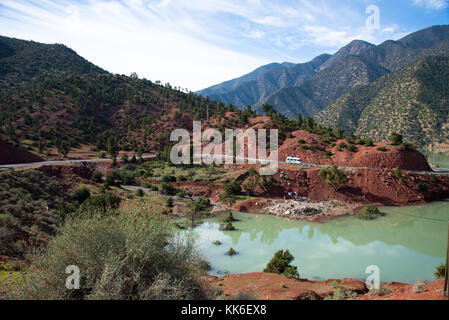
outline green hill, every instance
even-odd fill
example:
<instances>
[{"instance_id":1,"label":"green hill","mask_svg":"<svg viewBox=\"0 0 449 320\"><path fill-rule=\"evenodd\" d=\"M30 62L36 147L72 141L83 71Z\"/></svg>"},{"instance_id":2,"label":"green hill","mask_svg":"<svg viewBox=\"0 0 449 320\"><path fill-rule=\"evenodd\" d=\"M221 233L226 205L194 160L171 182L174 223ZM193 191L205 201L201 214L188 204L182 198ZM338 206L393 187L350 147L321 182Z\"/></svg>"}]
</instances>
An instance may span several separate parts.
<instances>
[{"instance_id":1,"label":"green hill","mask_svg":"<svg viewBox=\"0 0 449 320\"><path fill-rule=\"evenodd\" d=\"M391 133L396 132L402 134L406 140L421 146L434 143L447 143L449 136L449 56L437 56L424 58L393 73L384 76L373 83L353 90L339 99L315 116L316 120L322 124L341 127L347 131L351 131L362 136L377 140L386 140Z\"/></svg>"},{"instance_id":2,"label":"green hill","mask_svg":"<svg viewBox=\"0 0 449 320\"><path fill-rule=\"evenodd\" d=\"M64 45L57 44L51 45L28 41L21 40L0 36L0 90L19 88L36 80L45 78L47 76L67 73L80 75L91 73L105 73L105 71L89 62Z\"/></svg>"}]
</instances>

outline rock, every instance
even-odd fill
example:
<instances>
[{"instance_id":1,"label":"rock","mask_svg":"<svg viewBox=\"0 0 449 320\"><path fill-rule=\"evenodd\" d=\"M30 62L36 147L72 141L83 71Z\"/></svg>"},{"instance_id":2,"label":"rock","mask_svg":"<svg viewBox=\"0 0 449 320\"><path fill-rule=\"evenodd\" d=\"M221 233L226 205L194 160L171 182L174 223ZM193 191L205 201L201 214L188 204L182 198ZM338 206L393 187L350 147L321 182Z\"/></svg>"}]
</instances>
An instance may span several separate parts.
<instances>
[{"instance_id":1,"label":"rock","mask_svg":"<svg viewBox=\"0 0 449 320\"><path fill-rule=\"evenodd\" d=\"M426 291L427 287L426 282L422 280L419 280L413 287L413 289L412 289L414 293L421 293Z\"/></svg>"}]
</instances>

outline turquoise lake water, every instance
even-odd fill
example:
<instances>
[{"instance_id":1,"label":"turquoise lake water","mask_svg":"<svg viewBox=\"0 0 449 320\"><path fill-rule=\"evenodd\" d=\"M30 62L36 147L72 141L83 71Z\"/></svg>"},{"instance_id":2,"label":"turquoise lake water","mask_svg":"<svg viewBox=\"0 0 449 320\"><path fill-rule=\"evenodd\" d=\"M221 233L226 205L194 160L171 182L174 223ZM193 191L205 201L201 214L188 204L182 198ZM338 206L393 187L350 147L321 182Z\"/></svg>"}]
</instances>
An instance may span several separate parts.
<instances>
[{"instance_id":1,"label":"turquoise lake water","mask_svg":"<svg viewBox=\"0 0 449 320\"><path fill-rule=\"evenodd\" d=\"M295 258L293 264L297 266L301 277L316 280L335 278L343 278L366 279L365 268L370 265L377 265L380 269L382 282L395 281L413 283L419 280L431 281L436 267L445 261L449 212L449 200L424 205L408 207L384 207L380 209L388 215L371 221L360 220L352 217L336 219L322 224L297 221L290 221L273 216L236 213L235 217L241 221L233 223L238 231L219 231L219 219L208 219L194 229L199 249L211 264L213 274L258 272L262 271L275 252L281 249L289 249ZM231 257L224 254L232 246L239 254ZM217 240L222 241L222 246L215 246L212 242Z\"/></svg>"}]
</instances>

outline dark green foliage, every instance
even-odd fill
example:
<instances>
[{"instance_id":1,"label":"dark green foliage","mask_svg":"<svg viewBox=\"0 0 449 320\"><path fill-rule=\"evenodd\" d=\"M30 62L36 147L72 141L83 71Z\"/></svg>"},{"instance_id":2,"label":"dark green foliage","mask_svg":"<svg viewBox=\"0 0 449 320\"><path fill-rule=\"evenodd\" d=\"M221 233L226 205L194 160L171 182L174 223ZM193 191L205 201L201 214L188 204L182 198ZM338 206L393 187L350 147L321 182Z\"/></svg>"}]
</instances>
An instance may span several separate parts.
<instances>
[{"instance_id":1,"label":"dark green foliage","mask_svg":"<svg viewBox=\"0 0 449 320\"><path fill-rule=\"evenodd\" d=\"M436 279L436 280L440 280L445 278L446 266L446 264L442 264L437 267L435 272L434 275Z\"/></svg>"},{"instance_id":2,"label":"dark green foliage","mask_svg":"<svg viewBox=\"0 0 449 320\"><path fill-rule=\"evenodd\" d=\"M420 192L423 192L428 191L429 187L428 184L421 182L416 185L416 190Z\"/></svg>"},{"instance_id":3,"label":"dark green foliage","mask_svg":"<svg viewBox=\"0 0 449 320\"><path fill-rule=\"evenodd\" d=\"M167 198L166 202L166 206L169 208L173 208L174 206L174 202L172 198Z\"/></svg>"},{"instance_id":4,"label":"dark green foliage","mask_svg":"<svg viewBox=\"0 0 449 320\"><path fill-rule=\"evenodd\" d=\"M72 199L72 200L76 201L80 204L81 204L91 196L90 191L85 187L81 187L83 188L76 189L71 192L70 196Z\"/></svg>"},{"instance_id":5,"label":"dark green foliage","mask_svg":"<svg viewBox=\"0 0 449 320\"><path fill-rule=\"evenodd\" d=\"M166 195L172 196L176 194L179 191L170 183L168 183L162 182L159 187L159 190L161 194Z\"/></svg>"},{"instance_id":6,"label":"dark green foliage","mask_svg":"<svg viewBox=\"0 0 449 320\"><path fill-rule=\"evenodd\" d=\"M80 208L80 211L85 213L92 214L98 213L103 214L107 213L110 210L118 208L121 202L121 198L115 195L107 193L103 193L98 195L92 196L83 203Z\"/></svg>"},{"instance_id":7,"label":"dark green foliage","mask_svg":"<svg viewBox=\"0 0 449 320\"><path fill-rule=\"evenodd\" d=\"M339 191L349 180L347 175L348 174L343 171L341 171L335 166L332 167L327 169L322 169L319 173L319 177L322 179L326 180L326 183L332 187L333 187L335 191Z\"/></svg>"},{"instance_id":8,"label":"dark green foliage","mask_svg":"<svg viewBox=\"0 0 449 320\"><path fill-rule=\"evenodd\" d=\"M240 195L242 192L241 183L238 181L233 181L233 182L225 184L223 187L223 192L227 194L228 195Z\"/></svg>"},{"instance_id":9,"label":"dark green foliage","mask_svg":"<svg viewBox=\"0 0 449 320\"><path fill-rule=\"evenodd\" d=\"M138 189L136 192L136 196L141 197L143 197L145 195L143 190L142 189Z\"/></svg>"},{"instance_id":10,"label":"dark green foliage","mask_svg":"<svg viewBox=\"0 0 449 320\"><path fill-rule=\"evenodd\" d=\"M384 147L379 147L378 146L377 151L384 152L388 151L388 149Z\"/></svg>"},{"instance_id":11,"label":"dark green foliage","mask_svg":"<svg viewBox=\"0 0 449 320\"><path fill-rule=\"evenodd\" d=\"M402 182L404 181L404 177L402 173L402 172L399 167L398 167L394 169L394 172L397 178Z\"/></svg>"},{"instance_id":12,"label":"dark green foliage","mask_svg":"<svg viewBox=\"0 0 449 320\"><path fill-rule=\"evenodd\" d=\"M365 206L355 214L357 218L365 220L371 220L383 215L376 206L370 204Z\"/></svg>"},{"instance_id":13,"label":"dark green foliage","mask_svg":"<svg viewBox=\"0 0 449 320\"><path fill-rule=\"evenodd\" d=\"M102 183L103 181L103 174L101 172L97 171L95 171L92 175L91 180L94 182L98 183Z\"/></svg>"},{"instance_id":14,"label":"dark green foliage","mask_svg":"<svg viewBox=\"0 0 449 320\"><path fill-rule=\"evenodd\" d=\"M390 141L392 145L399 145L403 143L403 139L402 135L396 133L392 133L389 138Z\"/></svg>"},{"instance_id":15,"label":"dark green foliage","mask_svg":"<svg viewBox=\"0 0 449 320\"><path fill-rule=\"evenodd\" d=\"M164 175L161 180L163 182L176 182L177 180L175 176Z\"/></svg>"},{"instance_id":16,"label":"dark green foliage","mask_svg":"<svg viewBox=\"0 0 449 320\"><path fill-rule=\"evenodd\" d=\"M267 273L271 273L282 274L289 277L300 277L296 266L292 266L290 262L293 262L294 258L288 250L285 251L281 250L276 252L274 256L267 265L263 272Z\"/></svg>"}]
</instances>

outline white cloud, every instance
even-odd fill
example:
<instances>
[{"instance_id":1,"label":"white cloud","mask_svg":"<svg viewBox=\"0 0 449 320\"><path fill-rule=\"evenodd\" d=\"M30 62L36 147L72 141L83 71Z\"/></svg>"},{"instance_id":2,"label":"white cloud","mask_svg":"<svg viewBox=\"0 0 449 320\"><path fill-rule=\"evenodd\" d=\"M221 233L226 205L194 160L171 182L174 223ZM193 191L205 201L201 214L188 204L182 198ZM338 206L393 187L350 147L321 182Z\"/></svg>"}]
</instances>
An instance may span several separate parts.
<instances>
[{"instance_id":1,"label":"white cloud","mask_svg":"<svg viewBox=\"0 0 449 320\"><path fill-rule=\"evenodd\" d=\"M416 5L432 9L439 10L444 9L449 7L449 1L447 0L413 0L413 3Z\"/></svg>"},{"instance_id":2,"label":"white cloud","mask_svg":"<svg viewBox=\"0 0 449 320\"><path fill-rule=\"evenodd\" d=\"M380 30L369 30L365 28L365 0L360 0L358 5L349 5L339 0L316 1L311 0L92 0L0 0L0 29L3 35L49 43L63 43L71 47L81 55L111 72L129 74L135 71L141 76L153 80L159 80L195 90L242 75L264 64L276 61L304 62L323 52L333 52L355 39L366 40L377 44L387 39L397 39L403 34L399 25L382 23Z\"/></svg>"}]
</instances>

